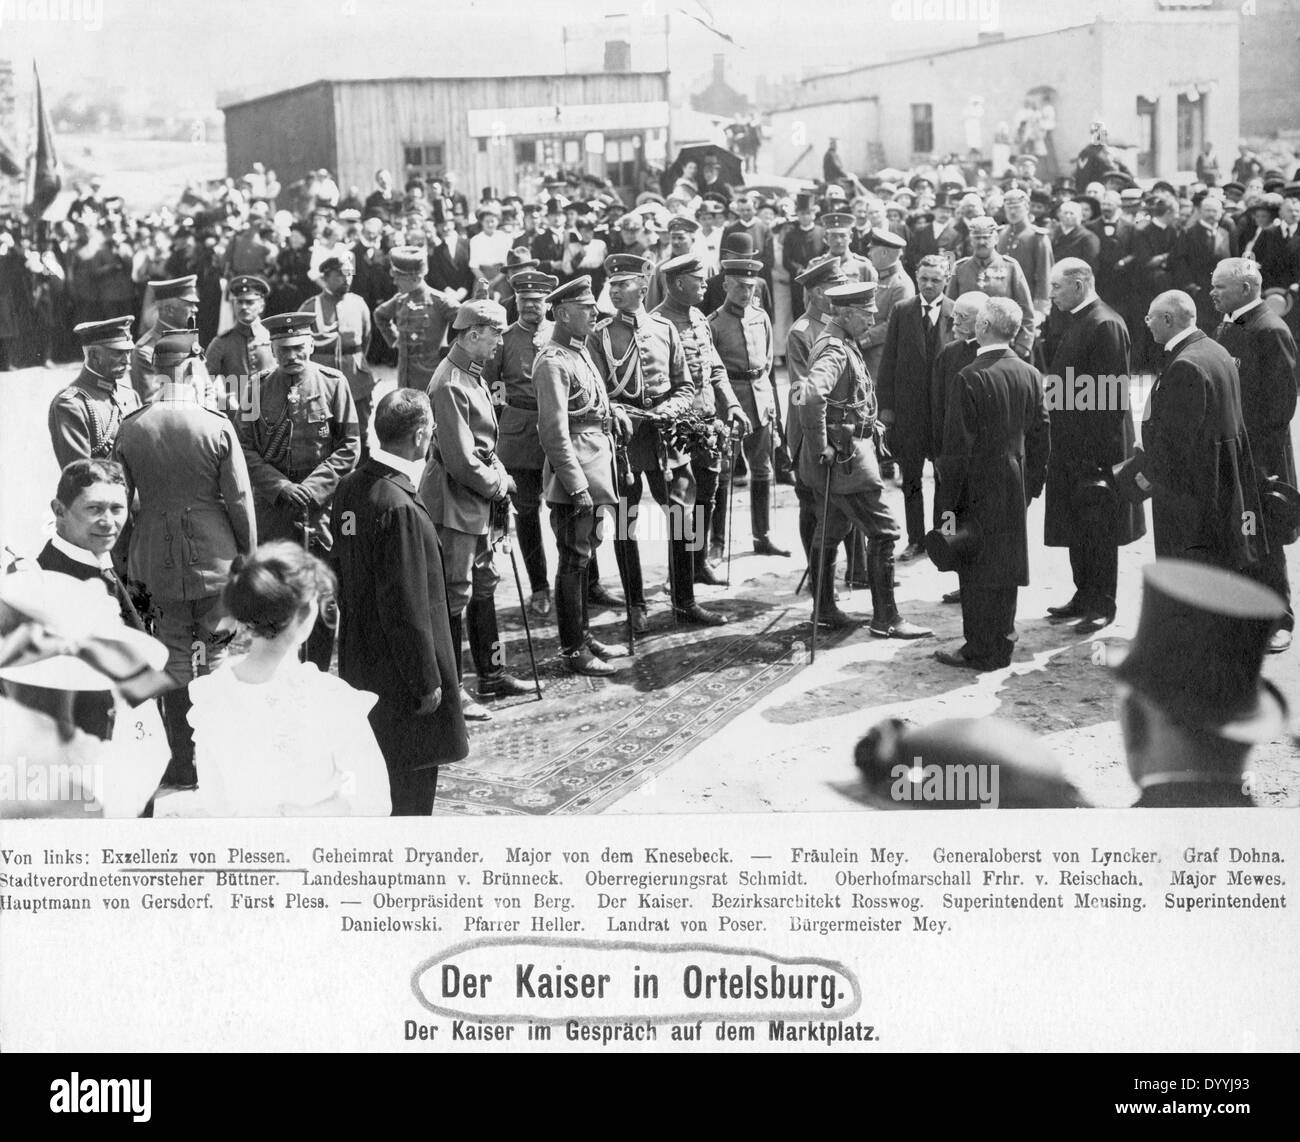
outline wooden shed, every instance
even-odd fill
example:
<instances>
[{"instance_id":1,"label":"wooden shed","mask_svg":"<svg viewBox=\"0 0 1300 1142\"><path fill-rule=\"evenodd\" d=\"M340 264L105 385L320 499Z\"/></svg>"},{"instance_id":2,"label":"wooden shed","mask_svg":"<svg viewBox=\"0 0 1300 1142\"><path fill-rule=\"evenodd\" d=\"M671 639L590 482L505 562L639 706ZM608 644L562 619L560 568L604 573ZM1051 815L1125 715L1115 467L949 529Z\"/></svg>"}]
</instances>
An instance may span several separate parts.
<instances>
[{"instance_id":1,"label":"wooden shed","mask_svg":"<svg viewBox=\"0 0 1300 1142\"><path fill-rule=\"evenodd\" d=\"M343 192L352 184L366 194L379 167L391 170L400 183L408 177L456 173L458 187L473 200L484 186L507 194L543 172L565 167L607 177L620 189L635 189L648 162L662 165L669 146L668 72L626 72L537 76L324 80L224 106L228 175L241 177L259 160L287 186L318 168L328 168Z\"/></svg>"}]
</instances>

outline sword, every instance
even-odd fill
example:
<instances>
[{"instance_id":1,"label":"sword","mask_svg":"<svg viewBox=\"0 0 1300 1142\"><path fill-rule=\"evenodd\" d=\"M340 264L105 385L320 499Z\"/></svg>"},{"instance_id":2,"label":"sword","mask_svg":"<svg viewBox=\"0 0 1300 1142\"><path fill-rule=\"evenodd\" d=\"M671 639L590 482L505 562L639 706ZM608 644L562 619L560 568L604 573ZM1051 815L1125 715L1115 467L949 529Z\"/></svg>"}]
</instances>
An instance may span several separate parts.
<instances>
[{"instance_id":1,"label":"sword","mask_svg":"<svg viewBox=\"0 0 1300 1142\"><path fill-rule=\"evenodd\" d=\"M736 464L736 447L739 438L729 432L728 441L729 463L728 480L726 528L726 562L727 566L726 577L727 586L731 585L730 577L732 554L732 541L734 534L734 514L733 510L734 488L734 472Z\"/></svg>"},{"instance_id":2,"label":"sword","mask_svg":"<svg viewBox=\"0 0 1300 1142\"><path fill-rule=\"evenodd\" d=\"M830 491L834 462L826 465L827 470L825 483L823 503L823 515L820 531L820 541L817 548L817 564L819 571L818 578L811 584L814 595L813 624L810 655L810 664L815 662L822 592L826 590L825 577L826 517L828 513Z\"/></svg>"},{"instance_id":3,"label":"sword","mask_svg":"<svg viewBox=\"0 0 1300 1142\"><path fill-rule=\"evenodd\" d=\"M494 505L492 511L492 527L500 526L501 532L500 538L493 545L496 550L504 549L509 556L520 605L526 640L537 700L542 701L542 693L528 615L515 553L509 534L509 519L510 503L507 498Z\"/></svg>"}]
</instances>

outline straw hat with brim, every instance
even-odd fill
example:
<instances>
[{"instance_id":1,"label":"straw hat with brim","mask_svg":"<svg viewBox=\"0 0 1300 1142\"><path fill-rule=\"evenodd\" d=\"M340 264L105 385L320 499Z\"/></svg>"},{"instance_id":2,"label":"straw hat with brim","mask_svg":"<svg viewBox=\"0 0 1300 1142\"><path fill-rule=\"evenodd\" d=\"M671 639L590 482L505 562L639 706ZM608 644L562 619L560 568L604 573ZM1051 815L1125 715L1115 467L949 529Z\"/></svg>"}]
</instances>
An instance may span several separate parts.
<instances>
[{"instance_id":1,"label":"straw hat with brim","mask_svg":"<svg viewBox=\"0 0 1300 1142\"><path fill-rule=\"evenodd\" d=\"M1282 287L1273 287L1264 291L1262 296L1264 303L1281 317L1287 316L1291 311L1295 303L1295 298L1291 291Z\"/></svg>"},{"instance_id":2,"label":"straw hat with brim","mask_svg":"<svg viewBox=\"0 0 1300 1142\"><path fill-rule=\"evenodd\" d=\"M1267 642L1287 608L1278 594L1244 577L1204 564L1166 558L1144 568L1144 592L1137 634L1114 669L1116 676L1155 703L1176 722L1241 744L1266 742L1280 734L1286 726L1287 704L1277 689L1259 675Z\"/></svg>"},{"instance_id":3,"label":"straw hat with brim","mask_svg":"<svg viewBox=\"0 0 1300 1142\"><path fill-rule=\"evenodd\" d=\"M956 570L963 559L975 554L979 548L981 540L980 528L974 519L961 520L954 531L948 532L942 529L934 529L925 536L924 544L927 555L938 570L948 572Z\"/></svg>"},{"instance_id":4,"label":"straw hat with brim","mask_svg":"<svg viewBox=\"0 0 1300 1142\"><path fill-rule=\"evenodd\" d=\"M0 679L27 686L74 691L107 691L129 682L141 680L162 669L167 660L167 648L160 642L123 624L116 604L98 580L83 581L64 574L40 570L24 570L0 578Z\"/></svg>"}]
</instances>

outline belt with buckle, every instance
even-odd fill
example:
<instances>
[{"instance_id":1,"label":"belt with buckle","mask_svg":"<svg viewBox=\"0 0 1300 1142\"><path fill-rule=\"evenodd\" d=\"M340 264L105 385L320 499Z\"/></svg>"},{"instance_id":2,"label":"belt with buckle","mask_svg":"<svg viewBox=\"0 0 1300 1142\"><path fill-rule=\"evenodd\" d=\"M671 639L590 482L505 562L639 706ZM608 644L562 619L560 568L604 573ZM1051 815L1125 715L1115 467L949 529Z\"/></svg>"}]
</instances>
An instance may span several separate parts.
<instances>
[{"instance_id":1,"label":"belt with buckle","mask_svg":"<svg viewBox=\"0 0 1300 1142\"><path fill-rule=\"evenodd\" d=\"M731 380L752 381L764 378L768 375L767 370L763 369L748 369L729 372L728 375Z\"/></svg>"}]
</instances>

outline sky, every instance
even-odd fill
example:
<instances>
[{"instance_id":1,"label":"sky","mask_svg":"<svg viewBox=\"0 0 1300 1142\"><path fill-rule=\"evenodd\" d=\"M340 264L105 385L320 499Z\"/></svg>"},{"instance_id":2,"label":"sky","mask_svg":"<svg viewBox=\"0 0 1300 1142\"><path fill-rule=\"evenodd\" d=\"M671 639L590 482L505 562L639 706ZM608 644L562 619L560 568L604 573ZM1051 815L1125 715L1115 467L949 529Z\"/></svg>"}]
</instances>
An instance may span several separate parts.
<instances>
[{"instance_id":1,"label":"sky","mask_svg":"<svg viewBox=\"0 0 1300 1142\"><path fill-rule=\"evenodd\" d=\"M837 70L897 55L973 42L981 28L1014 35L1085 22L1099 13L1149 12L1157 0L1091 0L1083 4L1043 0L687 0L273 0L195 0L183 5L147 0L0 0L0 55L12 59L22 88L28 85L32 58L37 59L46 89L55 96L116 86L132 104L211 106L219 92L261 93L324 78L557 72L565 66L560 28L595 24L612 13L628 13L652 22L670 18L670 63L676 84L706 78L715 51L728 53L728 80L750 92L754 76L800 76L806 69ZM660 68L663 56L658 40L647 38L643 65L634 52L633 67ZM734 40L734 47L696 22L708 16Z\"/></svg>"}]
</instances>

